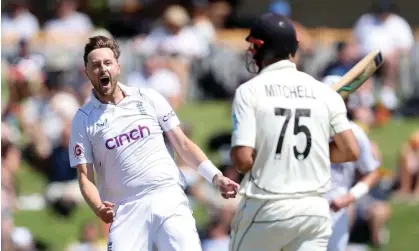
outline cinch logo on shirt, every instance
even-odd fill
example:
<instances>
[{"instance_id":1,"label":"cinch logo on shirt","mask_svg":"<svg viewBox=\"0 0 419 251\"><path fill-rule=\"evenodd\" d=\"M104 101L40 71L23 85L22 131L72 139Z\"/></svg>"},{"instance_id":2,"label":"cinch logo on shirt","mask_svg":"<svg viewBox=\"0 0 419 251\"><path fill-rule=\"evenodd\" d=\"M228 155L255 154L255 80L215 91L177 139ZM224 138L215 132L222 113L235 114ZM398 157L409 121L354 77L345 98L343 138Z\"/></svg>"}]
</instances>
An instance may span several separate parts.
<instances>
[{"instance_id":1,"label":"cinch logo on shirt","mask_svg":"<svg viewBox=\"0 0 419 251\"><path fill-rule=\"evenodd\" d=\"M123 133L115 137L106 140L105 143L106 148L110 150L117 148L124 145L125 142L129 143L132 141L130 140L135 141L141 138L143 138L150 135L150 131L149 127L139 125L137 130L137 128L136 128L127 133Z\"/></svg>"},{"instance_id":2,"label":"cinch logo on shirt","mask_svg":"<svg viewBox=\"0 0 419 251\"><path fill-rule=\"evenodd\" d=\"M172 109L172 111L167 114L168 115L163 116L163 121L166 122L171 118L176 116L176 114Z\"/></svg>"}]
</instances>

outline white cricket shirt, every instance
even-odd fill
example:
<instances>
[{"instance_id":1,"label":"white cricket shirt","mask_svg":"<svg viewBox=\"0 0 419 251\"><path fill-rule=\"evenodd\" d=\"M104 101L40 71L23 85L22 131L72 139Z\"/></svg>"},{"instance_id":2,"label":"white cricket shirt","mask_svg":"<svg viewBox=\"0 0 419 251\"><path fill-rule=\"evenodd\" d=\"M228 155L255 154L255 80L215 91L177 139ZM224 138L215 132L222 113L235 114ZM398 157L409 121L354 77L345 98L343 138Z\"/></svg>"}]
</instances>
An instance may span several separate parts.
<instances>
[{"instance_id":1,"label":"white cricket shirt","mask_svg":"<svg viewBox=\"0 0 419 251\"><path fill-rule=\"evenodd\" d=\"M311 195L318 196L329 190L331 177L329 149L329 138L335 134L351 128L346 116L346 108L342 99L338 94L325 85L306 74L297 70L295 64L287 60L283 60L267 67L257 76L239 87L236 92L233 104L233 127L232 146L246 146L254 148L257 152L253 167L246 175L240 192L254 198L269 199L297 198Z\"/></svg>"},{"instance_id":2,"label":"white cricket shirt","mask_svg":"<svg viewBox=\"0 0 419 251\"><path fill-rule=\"evenodd\" d=\"M377 169L380 165L380 163L375 157L372 150L372 146L365 132L356 123L350 122L353 132L357 140L358 145L360 150L360 155L357 161L352 162L338 163L334 163L331 165L332 181L332 188L325 196L329 201L343 195L347 194L350 188L354 185L355 179L355 171L358 169L359 172L364 175Z\"/></svg>"},{"instance_id":3,"label":"white cricket shirt","mask_svg":"<svg viewBox=\"0 0 419 251\"><path fill-rule=\"evenodd\" d=\"M180 124L179 119L168 103L162 96L152 89L129 87L118 84L126 96L117 105L101 103L93 94L88 103L79 109L73 120L70 141L70 161L72 167L85 163L93 163L97 175L98 189L102 200L118 203L136 196L140 196L152 190L177 184L183 185L182 176L165 144L163 133L171 130Z\"/></svg>"}]
</instances>

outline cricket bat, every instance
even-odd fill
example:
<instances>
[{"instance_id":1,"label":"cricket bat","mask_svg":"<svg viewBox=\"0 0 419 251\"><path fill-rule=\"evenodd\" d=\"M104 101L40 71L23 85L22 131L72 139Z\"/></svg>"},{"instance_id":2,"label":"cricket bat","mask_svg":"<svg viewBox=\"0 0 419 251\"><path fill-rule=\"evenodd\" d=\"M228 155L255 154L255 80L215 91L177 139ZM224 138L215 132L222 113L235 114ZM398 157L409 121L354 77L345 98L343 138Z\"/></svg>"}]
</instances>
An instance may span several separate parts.
<instances>
[{"instance_id":1,"label":"cricket bat","mask_svg":"<svg viewBox=\"0 0 419 251\"><path fill-rule=\"evenodd\" d=\"M347 98L350 94L354 92L370 77L375 73L378 68L382 65L384 60L382 54L380 50L376 50L371 52L367 55L360 61L348 72L343 76L341 80L336 83L332 86L332 89L339 93L343 99Z\"/></svg>"}]
</instances>

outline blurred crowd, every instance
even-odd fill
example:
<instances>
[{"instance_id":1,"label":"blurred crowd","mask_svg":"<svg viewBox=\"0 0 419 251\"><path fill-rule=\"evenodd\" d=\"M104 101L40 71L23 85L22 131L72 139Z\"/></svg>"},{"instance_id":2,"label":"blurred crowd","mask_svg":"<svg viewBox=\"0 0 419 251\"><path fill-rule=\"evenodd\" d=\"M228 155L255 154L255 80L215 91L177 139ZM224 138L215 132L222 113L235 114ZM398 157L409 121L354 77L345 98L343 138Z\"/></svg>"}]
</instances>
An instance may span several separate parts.
<instances>
[{"instance_id":1,"label":"blurred crowd","mask_svg":"<svg viewBox=\"0 0 419 251\"><path fill-rule=\"evenodd\" d=\"M31 11L31 7L26 0L13 0L7 5L1 16L2 48L2 124L1 128L2 186L2 250L41 250L29 230L13 223L13 211L48 206L61 216L70 217L75 208L84 201L78 189L76 170L69 167L68 140L71 120L78 108L88 100L91 86L84 74L82 55L87 38L98 34L116 38L121 47L122 83L132 86L144 86L157 89L177 111L189 100L231 100L238 85L253 77L246 70L244 56L245 45L244 40L245 32L226 29L233 6L229 0L191 0L192 10L179 5L168 5L156 20L138 15L139 0L109 1L117 10L103 27L96 27L89 16L80 11L76 0L56 0L54 17L42 23ZM348 102L349 115L366 130L387 123L391 117L409 110L405 101L419 91L419 57L414 56L419 50L419 43L407 21L396 12L396 6L390 1L378 1L372 10L362 15L354 24L350 36L323 45L313 33L297 20L293 20L300 42L300 49L295 60L299 68L320 79L328 75L343 75L371 50L381 48L386 59L380 71L363 86ZM401 198L419 198L419 132L408 138L400 151L399 162L395 164L395 174L388 174L369 196L353 208L353 241L378 245L385 240L383 230L391 212L387 200L393 191ZM204 251L228 249L230 222L239 200L224 201L210 184L206 183L197 174L179 160L178 164L187 178L187 192L194 207L205 207L210 219L200 232ZM19 199L15 175L24 161L33 171L42 175L47 183L43 194L32 198L29 204ZM102 250L106 236L106 226L89 221L81 229L79 242L70 245L67 250ZM242 178L231 165L228 155L231 135L227 132L209 139L207 148L219 154L221 161L219 165L226 176L236 181ZM274 0L266 11L278 13L292 18L292 10L288 1ZM199 129L191 125L184 125L186 133ZM406 66L416 65L411 72L402 71ZM366 230L369 234L356 234Z\"/></svg>"}]
</instances>

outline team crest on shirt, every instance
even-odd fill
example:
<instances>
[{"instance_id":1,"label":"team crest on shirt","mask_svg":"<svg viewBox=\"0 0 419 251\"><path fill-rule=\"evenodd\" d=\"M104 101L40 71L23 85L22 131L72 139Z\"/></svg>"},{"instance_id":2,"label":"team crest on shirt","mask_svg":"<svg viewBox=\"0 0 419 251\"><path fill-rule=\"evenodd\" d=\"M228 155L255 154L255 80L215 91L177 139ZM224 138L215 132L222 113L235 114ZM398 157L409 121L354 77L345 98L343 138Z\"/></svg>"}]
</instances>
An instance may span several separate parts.
<instances>
[{"instance_id":1,"label":"team crest on shirt","mask_svg":"<svg viewBox=\"0 0 419 251\"><path fill-rule=\"evenodd\" d=\"M102 120L104 121L99 121L95 124L100 128L101 128L105 127L108 123L108 120L106 119Z\"/></svg>"},{"instance_id":2,"label":"team crest on shirt","mask_svg":"<svg viewBox=\"0 0 419 251\"><path fill-rule=\"evenodd\" d=\"M112 243L113 245L112 241L108 243L107 251L112 251Z\"/></svg>"},{"instance_id":3,"label":"team crest on shirt","mask_svg":"<svg viewBox=\"0 0 419 251\"><path fill-rule=\"evenodd\" d=\"M82 158L84 153L83 154L83 150L82 147L78 144L76 144L74 148L74 155L75 157L80 159Z\"/></svg>"}]
</instances>

